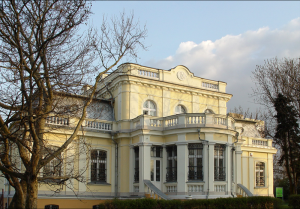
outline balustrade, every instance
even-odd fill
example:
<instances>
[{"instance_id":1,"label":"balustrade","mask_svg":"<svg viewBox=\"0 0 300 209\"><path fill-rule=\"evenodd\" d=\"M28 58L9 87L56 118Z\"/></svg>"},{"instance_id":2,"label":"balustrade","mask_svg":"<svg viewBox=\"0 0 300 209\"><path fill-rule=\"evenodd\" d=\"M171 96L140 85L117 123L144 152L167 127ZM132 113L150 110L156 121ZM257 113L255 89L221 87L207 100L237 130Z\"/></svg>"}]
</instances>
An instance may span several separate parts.
<instances>
[{"instance_id":1,"label":"balustrade","mask_svg":"<svg viewBox=\"0 0 300 209\"><path fill-rule=\"evenodd\" d=\"M259 140L252 140L252 144L255 145L264 146L268 146L268 142L267 141Z\"/></svg>"},{"instance_id":2,"label":"balustrade","mask_svg":"<svg viewBox=\"0 0 300 209\"><path fill-rule=\"evenodd\" d=\"M68 126L69 124L69 118L60 117L54 116L50 116L46 118L46 123L51 124L60 125L64 125Z\"/></svg>"},{"instance_id":3,"label":"balustrade","mask_svg":"<svg viewBox=\"0 0 300 209\"><path fill-rule=\"evenodd\" d=\"M187 124L205 124L205 116L188 116L187 119Z\"/></svg>"},{"instance_id":4,"label":"balustrade","mask_svg":"<svg viewBox=\"0 0 300 209\"><path fill-rule=\"evenodd\" d=\"M176 117L177 118L173 118L167 119L165 121L165 126L168 127L176 126L178 123L178 118Z\"/></svg>"},{"instance_id":5,"label":"balustrade","mask_svg":"<svg viewBox=\"0 0 300 209\"><path fill-rule=\"evenodd\" d=\"M167 191L168 193L177 192L177 186L165 186L167 187Z\"/></svg>"},{"instance_id":6,"label":"balustrade","mask_svg":"<svg viewBox=\"0 0 300 209\"><path fill-rule=\"evenodd\" d=\"M214 185L214 191L217 192L225 192L226 185Z\"/></svg>"},{"instance_id":7,"label":"balustrade","mask_svg":"<svg viewBox=\"0 0 300 209\"><path fill-rule=\"evenodd\" d=\"M86 120L85 122L85 126L92 129L107 130L112 130L112 125L111 123L107 123L95 121L90 121Z\"/></svg>"},{"instance_id":8,"label":"balustrade","mask_svg":"<svg viewBox=\"0 0 300 209\"><path fill-rule=\"evenodd\" d=\"M203 185L188 185L188 192L203 192Z\"/></svg>"}]
</instances>

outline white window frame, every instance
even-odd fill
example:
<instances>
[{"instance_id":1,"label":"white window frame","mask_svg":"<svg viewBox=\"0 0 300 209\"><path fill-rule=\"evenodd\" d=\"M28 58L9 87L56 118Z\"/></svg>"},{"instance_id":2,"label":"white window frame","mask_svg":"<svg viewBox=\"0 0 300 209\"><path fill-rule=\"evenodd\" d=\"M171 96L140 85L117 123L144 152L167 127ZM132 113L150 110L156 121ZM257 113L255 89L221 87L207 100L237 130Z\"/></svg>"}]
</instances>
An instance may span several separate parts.
<instances>
[{"instance_id":1,"label":"white window frame","mask_svg":"<svg viewBox=\"0 0 300 209\"><path fill-rule=\"evenodd\" d=\"M214 179L216 181L226 181L226 153L225 155L226 151L226 148L224 144L215 144L214 147L214 169L218 168L219 170L217 172L219 174L220 169L220 160L222 160L222 165L223 163L222 169L223 167L222 171L224 168L224 175L225 175L224 179L220 179L220 178L215 176ZM223 155L220 154L220 149L223 149ZM217 147L218 146L221 148L217 149ZM215 170L214 170L214 175L216 172Z\"/></svg>"},{"instance_id":2,"label":"white window frame","mask_svg":"<svg viewBox=\"0 0 300 209\"><path fill-rule=\"evenodd\" d=\"M256 161L255 164L255 187L265 187L266 185L266 172L265 174L266 166L266 162L262 161ZM259 174L258 176L260 179L261 175L261 171L263 174L262 176L263 180L263 185L259 184L258 185L257 178L257 173ZM259 169L257 169L257 164L261 164L259 163L263 163L263 170Z\"/></svg>"},{"instance_id":3,"label":"white window frame","mask_svg":"<svg viewBox=\"0 0 300 209\"><path fill-rule=\"evenodd\" d=\"M187 169L190 171L194 171L194 175L189 174L188 177L188 180L203 180L203 150L203 144L198 144L194 143L188 145L188 167L193 167L193 169ZM199 168L197 163L200 158L201 164L201 169L199 172L198 168ZM198 176L202 177L202 178L189 178L191 176L198 177ZM199 175L195 175L195 173L201 172L201 174ZM190 162L190 160L191 158L193 162L191 166ZM198 154L198 152L200 149L200 154Z\"/></svg>"},{"instance_id":4,"label":"white window frame","mask_svg":"<svg viewBox=\"0 0 300 209\"><path fill-rule=\"evenodd\" d=\"M143 104L143 114L146 115L156 116L157 112L157 108L155 102L151 100L146 100ZM144 107L146 103L148 103L148 107ZM153 108L149 107L152 105L151 104L153 104L154 108Z\"/></svg>"},{"instance_id":5,"label":"white window frame","mask_svg":"<svg viewBox=\"0 0 300 209\"><path fill-rule=\"evenodd\" d=\"M89 172L90 181L93 183L108 183L108 176L109 178L107 166L108 160L108 152L107 150L94 148L95 149L91 149L90 156L91 157L90 164L90 174ZM92 151L103 152L107 153L106 154L106 157L104 161L104 162L97 157L96 162L97 163L96 170L97 173L96 174L97 176L99 171L100 165L100 163L105 163L105 181L97 180L92 180L92 166L95 160L93 160L91 154L92 156Z\"/></svg>"}]
</instances>

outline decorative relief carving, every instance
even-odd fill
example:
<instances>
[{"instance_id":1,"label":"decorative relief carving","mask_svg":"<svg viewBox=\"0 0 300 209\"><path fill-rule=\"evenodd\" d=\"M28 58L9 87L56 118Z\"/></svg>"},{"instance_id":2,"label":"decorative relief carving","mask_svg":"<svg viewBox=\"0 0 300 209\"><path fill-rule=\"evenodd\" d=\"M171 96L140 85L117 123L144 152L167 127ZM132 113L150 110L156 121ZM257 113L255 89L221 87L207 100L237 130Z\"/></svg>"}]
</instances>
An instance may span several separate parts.
<instances>
[{"instance_id":1,"label":"decorative relief carving","mask_svg":"<svg viewBox=\"0 0 300 209\"><path fill-rule=\"evenodd\" d=\"M182 71L178 71L177 74L178 79L182 81L186 79L186 73Z\"/></svg>"}]
</instances>

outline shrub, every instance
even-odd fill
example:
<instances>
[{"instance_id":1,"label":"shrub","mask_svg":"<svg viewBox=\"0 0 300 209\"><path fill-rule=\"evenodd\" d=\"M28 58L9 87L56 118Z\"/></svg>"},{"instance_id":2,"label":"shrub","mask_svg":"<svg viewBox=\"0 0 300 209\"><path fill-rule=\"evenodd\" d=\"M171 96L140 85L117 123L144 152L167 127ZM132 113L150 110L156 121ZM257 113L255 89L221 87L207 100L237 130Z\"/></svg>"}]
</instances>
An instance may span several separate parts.
<instances>
[{"instance_id":1,"label":"shrub","mask_svg":"<svg viewBox=\"0 0 300 209\"><path fill-rule=\"evenodd\" d=\"M212 209L216 208L221 209L228 209L226 208L235 209L246 209L250 208L255 209L268 209L279 208L282 202L280 199L269 197L256 196L254 197L230 198L205 199L182 200L157 200L145 198L141 199L136 199L124 200L116 199L112 201L107 201L104 203L99 205L99 208L104 209ZM300 199L299 194L297 198L298 202Z\"/></svg>"},{"instance_id":2,"label":"shrub","mask_svg":"<svg viewBox=\"0 0 300 209\"><path fill-rule=\"evenodd\" d=\"M290 195L289 198L288 205L293 208L295 209L299 209L300 207L300 195Z\"/></svg>"}]
</instances>

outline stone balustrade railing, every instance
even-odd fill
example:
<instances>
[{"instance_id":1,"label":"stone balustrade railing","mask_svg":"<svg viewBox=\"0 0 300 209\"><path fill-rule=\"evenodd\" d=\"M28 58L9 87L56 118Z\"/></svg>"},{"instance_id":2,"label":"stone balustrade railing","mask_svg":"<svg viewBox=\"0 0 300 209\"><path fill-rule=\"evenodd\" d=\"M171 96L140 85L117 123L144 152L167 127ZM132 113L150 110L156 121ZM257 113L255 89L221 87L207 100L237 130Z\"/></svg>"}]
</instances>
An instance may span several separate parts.
<instances>
[{"instance_id":1,"label":"stone balustrade railing","mask_svg":"<svg viewBox=\"0 0 300 209\"><path fill-rule=\"evenodd\" d=\"M229 116L223 115L212 114L200 113L187 113L185 114L181 114L164 117L158 117L146 115L141 115L131 121L131 129L147 129L166 130L178 128L199 127L217 127L235 130L235 124L234 119Z\"/></svg>"}]
</instances>

